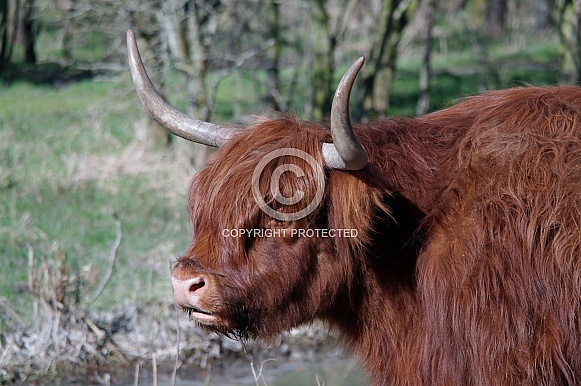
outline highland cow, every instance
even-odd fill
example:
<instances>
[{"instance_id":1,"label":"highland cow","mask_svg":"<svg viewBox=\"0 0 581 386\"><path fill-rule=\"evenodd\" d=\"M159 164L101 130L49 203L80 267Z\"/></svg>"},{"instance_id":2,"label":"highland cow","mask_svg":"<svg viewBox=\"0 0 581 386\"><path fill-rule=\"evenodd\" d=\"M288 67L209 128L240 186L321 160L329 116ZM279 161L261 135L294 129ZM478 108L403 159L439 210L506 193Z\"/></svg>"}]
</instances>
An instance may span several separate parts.
<instances>
[{"instance_id":1,"label":"highland cow","mask_svg":"<svg viewBox=\"0 0 581 386\"><path fill-rule=\"evenodd\" d=\"M363 60L358 60L341 81L334 101L329 125L301 121L293 117L260 120L248 128L222 127L189 118L164 103L151 84L141 62L133 34L129 31L129 59L138 94L154 119L173 133L197 142L220 147L191 183L188 202L194 233L193 243L172 269L174 299L193 319L210 330L238 337L269 337L319 318L339 333L345 346L359 357L373 385L572 385L581 383L581 88L570 86L512 88L469 97L446 109L416 118L385 118L366 125L352 125L349 118L349 93Z\"/></svg>"}]
</instances>

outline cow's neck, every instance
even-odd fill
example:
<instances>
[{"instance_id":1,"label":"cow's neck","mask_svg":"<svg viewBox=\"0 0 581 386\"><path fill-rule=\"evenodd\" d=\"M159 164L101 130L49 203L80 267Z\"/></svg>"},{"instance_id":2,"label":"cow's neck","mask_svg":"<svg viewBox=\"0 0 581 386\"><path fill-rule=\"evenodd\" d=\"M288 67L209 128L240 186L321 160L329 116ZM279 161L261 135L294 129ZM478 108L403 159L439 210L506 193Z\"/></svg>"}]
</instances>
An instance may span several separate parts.
<instances>
[{"instance_id":1,"label":"cow's neck","mask_svg":"<svg viewBox=\"0 0 581 386\"><path fill-rule=\"evenodd\" d=\"M417 321L415 301L415 275L416 259L421 247L422 233L417 229L424 215L409 201L397 194L388 198L388 203L394 210L393 215L399 221L386 217L376 224L376 235L367 255L358 257L361 264L353 282L343 298L350 300L338 302L338 308L333 312L334 318L331 323L337 326L348 345L359 355L362 364L372 376L375 384L384 384L389 373L402 375L401 363L408 365L410 379L414 378L415 360L409 346L413 341L413 337L406 337L409 331L417 331L413 326ZM402 362L402 356L408 357Z\"/></svg>"},{"instance_id":2,"label":"cow's neck","mask_svg":"<svg viewBox=\"0 0 581 386\"><path fill-rule=\"evenodd\" d=\"M414 336L407 336L417 329L418 322L414 304L413 286L402 282L392 285L393 276L389 268L384 271L374 271L375 267L371 267L354 289L357 293L352 300L359 303L350 305L349 309L344 310L342 318L338 316L331 323L338 328L345 343L358 357L361 365L370 376L373 385L389 384L396 380L389 378L395 375L410 380L417 376L417 367L416 358L413 354Z\"/></svg>"},{"instance_id":3,"label":"cow's neck","mask_svg":"<svg viewBox=\"0 0 581 386\"><path fill-rule=\"evenodd\" d=\"M415 295L416 261L424 239L422 224L425 215L431 211L439 196L449 183L444 177L455 160L455 143L466 129L465 122L451 122L447 125L440 122L437 114L421 119L393 119L378 122L377 132L372 128L367 140L373 142L374 164L387 181L389 194L385 196L385 204L392 209L390 215L384 214L374 228L375 237L366 256L358 256L361 265L346 297L350 301L337 303L343 310L335 310L332 324L336 325L349 345L359 356L362 364L371 376L373 383L377 385L395 383L404 380L410 384L419 384L417 377L417 355L420 345L418 331L421 327ZM399 379L391 379L395 375Z\"/></svg>"}]
</instances>

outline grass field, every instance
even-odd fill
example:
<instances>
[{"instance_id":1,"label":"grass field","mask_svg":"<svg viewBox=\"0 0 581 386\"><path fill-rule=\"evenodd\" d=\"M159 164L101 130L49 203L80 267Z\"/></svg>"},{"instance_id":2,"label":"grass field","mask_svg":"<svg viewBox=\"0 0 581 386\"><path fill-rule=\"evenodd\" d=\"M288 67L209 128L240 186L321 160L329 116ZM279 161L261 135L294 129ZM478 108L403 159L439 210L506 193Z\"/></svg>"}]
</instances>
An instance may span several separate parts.
<instances>
[{"instance_id":1,"label":"grass field","mask_svg":"<svg viewBox=\"0 0 581 386\"><path fill-rule=\"evenodd\" d=\"M121 219L123 240L118 256L115 273L98 306L105 307L167 295L167 278L171 259L187 246L190 237L185 212L185 197L189 176L187 165L172 166L170 155L161 149L146 149L146 143L139 144L138 122L142 119L127 74L104 80L87 80L58 89L19 82L0 88L0 193L0 293L19 309L27 303L27 295L20 293L27 280L29 251L33 251L35 256L49 258L56 242L66 255L73 271L84 269L97 276L104 270L109 249L115 237L114 212Z\"/></svg>"}]
</instances>

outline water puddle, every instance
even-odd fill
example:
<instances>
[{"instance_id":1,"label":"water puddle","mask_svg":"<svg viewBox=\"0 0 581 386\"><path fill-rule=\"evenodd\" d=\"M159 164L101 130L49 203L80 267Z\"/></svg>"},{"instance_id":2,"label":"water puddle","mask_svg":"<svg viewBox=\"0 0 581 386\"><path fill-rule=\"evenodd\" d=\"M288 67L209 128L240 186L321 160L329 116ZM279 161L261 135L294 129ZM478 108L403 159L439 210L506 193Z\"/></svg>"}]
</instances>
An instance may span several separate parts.
<instances>
[{"instance_id":1,"label":"water puddle","mask_svg":"<svg viewBox=\"0 0 581 386\"><path fill-rule=\"evenodd\" d=\"M187 370L179 369L174 383L171 373L164 372L156 374L157 386L203 386L210 385L233 386L286 386L290 385L295 386L360 386L368 385L356 361L346 358L322 358L315 361L268 360L261 364L254 364L254 374L249 362L245 364L241 363L225 364L210 367L204 370ZM144 386L154 385L153 375L149 369L141 369L139 375L137 384ZM127 378L121 385L126 386L135 386L135 378L132 379ZM120 384L112 380L110 384Z\"/></svg>"}]
</instances>

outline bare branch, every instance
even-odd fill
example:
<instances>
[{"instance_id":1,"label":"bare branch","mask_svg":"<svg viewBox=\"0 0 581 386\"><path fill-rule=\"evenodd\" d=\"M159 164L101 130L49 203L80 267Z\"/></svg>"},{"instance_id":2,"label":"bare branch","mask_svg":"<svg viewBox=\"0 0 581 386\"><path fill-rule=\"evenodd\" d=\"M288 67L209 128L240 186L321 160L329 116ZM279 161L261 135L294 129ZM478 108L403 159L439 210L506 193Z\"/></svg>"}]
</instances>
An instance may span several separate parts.
<instances>
[{"instance_id":1,"label":"bare branch","mask_svg":"<svg viewBox=\"0 0 581 386\"><path fill-rule=\"evenodd\" d=\"M109 264L106 272L98 286L94 292L91 298L87 303L86 307L87 309L99 298L110 279L112 275L114 266L116 259L117 251L121 243L122 237L122 232L120 220L118 219L116 213L115 215L116 237L112 246L109 256Z\"/></svg>"},{"instance_id":2,"label":"bare branch","mask_svg":"<svg viewBox=\"0 0 581 386\"><path fill-rule=\"evenodd\" d=\"M139 382L139 378L140 366L138 362L135 366L134 384L134 386L138 386Z\"/></svg>"},{"instance_id":3,"label":"bare branch","mask_svg":"<svg viewBox=\"0 0 581 386\"><path fill-rule=\"evenodd\" d=\"M180 340L180 335L181 333L179 321L179 310L178 305L174 304L175 311L176 325L177 338L176 349L176 356L173 373L172 372L171 385L175 386L176 378L179 365Z\"/></svg>"},{"instance_id":4,"label":"bare branch","mask_svg":"<svg viewBox=\"0 0 581 386\"><path fill-rule=\"evenodd\" d=\"M157 386L157 363L156 354L154 351L152 354L152 362L153 380L153 386Z\"/></svg>"}]
</instances>

